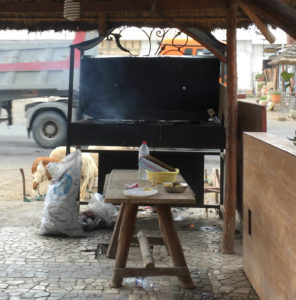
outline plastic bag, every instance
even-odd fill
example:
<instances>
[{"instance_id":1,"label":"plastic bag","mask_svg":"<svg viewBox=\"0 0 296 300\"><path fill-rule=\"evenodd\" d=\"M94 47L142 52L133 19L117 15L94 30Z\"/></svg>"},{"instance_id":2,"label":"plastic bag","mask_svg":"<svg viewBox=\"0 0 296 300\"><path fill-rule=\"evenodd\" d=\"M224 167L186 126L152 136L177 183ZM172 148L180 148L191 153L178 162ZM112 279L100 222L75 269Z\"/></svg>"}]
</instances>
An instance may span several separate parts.
<instances>
[{"instance_id":1,"label":"plastic bag","mask_svg":"<svg viewBox=\"0 0 296 300\"><path fill-rule=\"evenodd\" d=\"M83 230L81 225L78 220L77 202L80 185L81 161L81 154L80 150L77 150L68 155L59 163L49 163L47 168L52 177L52 179L48 188L46 195L41 221L40 233L46 235L46 234L74 236L79 236L83 235Z\"/></svg>"},{"instance_id":2,"label":"plastic bag","mask_svg":"<svg viewBox=\"0 0 296 300\"><path fill-rule=\"evenodd\" d=\"M87 207L86 211L82 212L79 218L80 223L82 224L83 228L90 230L96 228L112 227L116 221L117 215L117 209L113 205L109 203L105 203L103 195L97 193L93 193L91 197L90 201Z\"/></svg>"}]
</instances>

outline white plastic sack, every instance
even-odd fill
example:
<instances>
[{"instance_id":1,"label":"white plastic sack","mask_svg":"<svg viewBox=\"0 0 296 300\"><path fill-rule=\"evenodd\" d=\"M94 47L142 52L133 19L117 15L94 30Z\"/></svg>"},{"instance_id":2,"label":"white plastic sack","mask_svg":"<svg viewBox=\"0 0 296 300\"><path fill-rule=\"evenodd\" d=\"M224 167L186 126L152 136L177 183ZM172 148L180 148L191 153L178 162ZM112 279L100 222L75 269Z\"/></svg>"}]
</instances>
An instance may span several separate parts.
<instances>
[{"instance_id":1,"label":"white plastic sack","mask_svg":"<svg viewBox=\"0 0 296 300\"><path fill-rule=\"evenodd\" d=\"M118 212L116 208L112 204L104 202L104 196L98 193L93 193L90 201L85 212L82 212L79 218L80 222L85 229L91 230L95 228L100 228L111 227L115 224ZM93 217L88 217L91 213Z\"/></svg>"},{"instance_id":2,"label":"white plastic sack","mask_svg":"<svg viewBox=\"0 0 296 300\"><path fill-rule=\"evenodd\" d=\"M77 150L68 155L59 163L49 163L47 168L53 179L51 181L47 191L42 215L40 233L43 234L63 235L72 236L79 236L83 235L83 230L81 225L78 221L77 200L79 192L81 167L81 154L80 150Z\"/></svg>"},{"instance_id":3,"label":"white plastic sack","mask_svg":"<svg viewBox=\"0 0 296 300\"><path fill-rule=\"evenodd\" d=\"M104 220L108 226L110 226L116 221L117 215L117 209L110 203L106 203L105 204L103 195L102 195L98 193L93 193L91 197L91 199L88 205L88 209L92 211L98 216Z\"/></svg>"}]
</instances>

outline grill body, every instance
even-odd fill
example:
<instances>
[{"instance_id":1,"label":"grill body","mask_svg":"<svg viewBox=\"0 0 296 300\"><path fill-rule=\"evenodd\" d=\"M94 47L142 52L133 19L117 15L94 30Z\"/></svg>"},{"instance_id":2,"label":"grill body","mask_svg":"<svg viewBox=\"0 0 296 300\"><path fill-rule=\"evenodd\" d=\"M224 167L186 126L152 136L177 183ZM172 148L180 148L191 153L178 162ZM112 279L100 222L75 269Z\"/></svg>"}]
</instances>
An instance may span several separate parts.
<instances>
[{"instance_id":1,"label":"grill body","mask_svg":"<svg viewBox=\"0 0 296 300\"><path fill-rule=\"evenodd\" d=\"M99 191L102 192L105 174L114 169L126 168L130 169L137 168L137 147L146 139L153 155L167 163L178 168L195 193L198 206L203 206L204 158L205 154L219 154L225 147L225 129L223 124L218 124L209 121L208 108L219 111L219 77L220 63L216 58L176 57L82 57L81 62L79 100L79 121L71 123L70 137L71 145L95 145L100 146Z\"/></svg>"}]
</instances>

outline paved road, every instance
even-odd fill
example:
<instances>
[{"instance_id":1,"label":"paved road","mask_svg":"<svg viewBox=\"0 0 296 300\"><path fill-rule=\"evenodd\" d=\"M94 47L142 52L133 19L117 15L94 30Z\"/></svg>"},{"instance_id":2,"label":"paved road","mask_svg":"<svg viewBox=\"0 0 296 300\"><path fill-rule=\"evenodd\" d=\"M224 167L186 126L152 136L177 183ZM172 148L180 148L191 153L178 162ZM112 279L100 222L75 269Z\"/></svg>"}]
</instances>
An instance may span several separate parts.
<instances>
[{"instance_id":1,"label":"paved road","mask_svg":"<svg viewBox=\"0 0 296 300\"><path fill-rule=\"evenodd\" d=\"M287 119L283 121L278 121L277 118L282 116L282 114L274 112L269 112L268 114L267 127L267 131L272 134L285 138L289 137L291 138L295 136L296 125L296 121L295 120Z\"/></svg>"},{"instance_id":2,"label":"paved road","mask_svg":"<svg viewBox=\"0 0 296 300\"><path fill-rule=\"evenodd\" d=\"M3 122L0 126L0 170L5 170L19 168L23 167L24 168L30 167L35 158L39 156L48 156L50 150L40 148L34 141L32 137L28 139L25 126L21 125L14 125L9 127L5 124Z\"/></svg>"}]
</instances>

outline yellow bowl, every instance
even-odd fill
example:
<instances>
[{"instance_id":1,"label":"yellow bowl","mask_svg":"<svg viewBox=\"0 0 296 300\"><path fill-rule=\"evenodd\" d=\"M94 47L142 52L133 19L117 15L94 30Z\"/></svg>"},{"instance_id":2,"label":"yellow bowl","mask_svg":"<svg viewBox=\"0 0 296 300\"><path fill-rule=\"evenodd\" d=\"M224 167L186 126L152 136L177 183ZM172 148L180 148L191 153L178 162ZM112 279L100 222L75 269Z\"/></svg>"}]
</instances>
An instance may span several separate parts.
<instances>
[{"instance_id":1,"label":"yellow bowl","mask_svg":"<svg viewBox=\"0 0 296 300\"><path fill-rule=\"evenodd\" d=\"M167 182L175 182L178 174L179 174L179 169L176 168L174 172L152 172L148 170L146 170L146 171L148 175L148 179L151 183L155 184Z\"/></svg>"}]
</instances>

